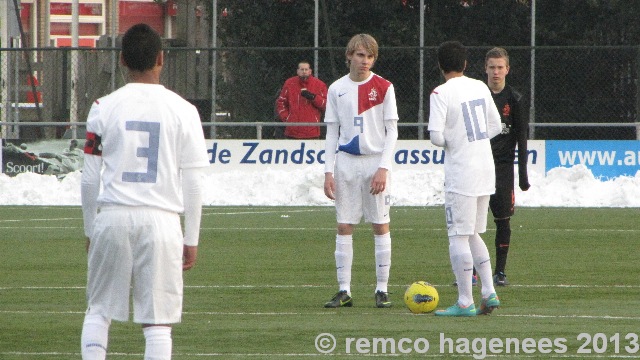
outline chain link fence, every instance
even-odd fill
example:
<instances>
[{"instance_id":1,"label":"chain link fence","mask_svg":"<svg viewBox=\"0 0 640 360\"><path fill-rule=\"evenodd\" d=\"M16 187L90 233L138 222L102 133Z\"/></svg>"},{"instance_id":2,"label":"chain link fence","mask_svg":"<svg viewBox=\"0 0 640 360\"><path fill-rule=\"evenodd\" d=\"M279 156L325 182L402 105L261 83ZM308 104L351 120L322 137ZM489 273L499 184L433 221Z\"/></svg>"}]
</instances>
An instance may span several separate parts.
<instances>
[{"instance_id":1,"label":"chain link fence","mask_svg":"<svg viewBox=\"0 0 640 360\"><path fill-rule=\"evenodd\" d=\"M621 140L638 139L637 116L640 100L638 88L638 74L640 66L640 47L506 47L510 55L511 69L507 81L522 93L526 114L531 120L530 139L594 139ZM345 62L344 47L326 48L183 48L165 47L165 64L161 80L162 84L183 96L198 107L207 138L273 138L275 127L284 125L276 121L274 105L281 86L288 77L294 76L298 61L308 60L314 68L314 74L328 85L348 72ZM35 49L0 49L0 121L3 138L46 139L68 137L83 137L83 123L94 100L109 93L126 82L125 70L118 64L118 49L103 48L89 49L41 48ZM382 47L373 71L391 81L395 87L400 120L399 138L404 139L429 138L426 132L429 110L429 93L444 80L437 67L436 47ZM484 55L489 47L470 47L466 76L485 80ZM215 68L215 80L211 75Z\"/></svg>"}]
</instances>

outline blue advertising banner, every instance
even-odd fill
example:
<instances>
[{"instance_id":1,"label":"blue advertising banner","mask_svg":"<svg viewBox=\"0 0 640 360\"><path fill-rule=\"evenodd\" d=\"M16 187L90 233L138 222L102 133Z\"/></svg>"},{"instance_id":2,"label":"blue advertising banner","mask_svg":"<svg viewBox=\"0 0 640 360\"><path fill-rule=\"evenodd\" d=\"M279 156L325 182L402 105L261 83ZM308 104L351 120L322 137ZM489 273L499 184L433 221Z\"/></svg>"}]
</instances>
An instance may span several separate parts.
<instances>
[{"instance_id":1,"label":"blue advertising banner","mask_svg":"<svg viewBox=\"0 0 640 360\"><path fill-rule=\"evenodd\" d=\"M632 140L605 140L583 141L564 141L548 140L546 143L546 172L557 167L571 167L577 165L583 165L590 169L595 178L608 179L620 176L635 176L637 171L640 170L640 141Z\"/></svg>"}]
</instances>

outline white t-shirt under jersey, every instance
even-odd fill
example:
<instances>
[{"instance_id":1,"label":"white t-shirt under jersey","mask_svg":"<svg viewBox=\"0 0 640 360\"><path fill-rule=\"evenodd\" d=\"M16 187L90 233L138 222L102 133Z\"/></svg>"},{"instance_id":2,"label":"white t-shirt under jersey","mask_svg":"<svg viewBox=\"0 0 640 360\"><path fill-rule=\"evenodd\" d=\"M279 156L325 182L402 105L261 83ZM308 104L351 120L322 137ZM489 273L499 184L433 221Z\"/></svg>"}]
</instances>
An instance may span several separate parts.
<instances>
[{"instance_id":1,"label":"white t-shirt under jersey","mask_svg":"<svg viewBox=\"0 0 640 360\"><path fill-rule=\"evenodd\" d=\"M452 192L468 196L476 196L489 195L495 193L495 174L493 157L489 140L501 132L501 122L499 114L487 85L481 81L462 76L453 78L434 89L430 96L430 110L428 130L442 132L445 140L445 191Z\"/></svg>"},{"instance_id":2,"label":"white t-shirt under jersey","mask_svg":"<svg viewBox=\"0 0 640 360\"><path fill-rule=\"evenodd\" d=\"M87 138L94 137L101 143L103 169L101 179L104 187L97 200L100 205L110 204L132 206L148 206L175 212L182 212L184 208L180 175L180 169L205 167L209 166L207 151L199 116L195 107L178 95L161 85L135 83L131 83L98 100L92 105L87 122ZM100 169L84 169L93 174L100 174ZM100 166L98 162L87 162L84 166ZM93 151L85 146L85 154Z\"/></svg>"},{"instance_id":3,"label":"white t-shirt under jersey","mask_svg":"<svg viewBox=\"0 0 640 360\"><path fill-rule=\"evenodd\" d=\"M357 155L382 154L385 147L386 136L385 121L393 120L395 127L398 116L394 88L392 83L377 75L372 72L368 78L361 82L355 82L346 75L336 81L329 87L327 104L324 121L328 123L338 123L339 128L338 150ZM391 166L392 159L382 159L385 166ZM333 168L326 171L332 172Z\"/></svg>"}]
</instances>

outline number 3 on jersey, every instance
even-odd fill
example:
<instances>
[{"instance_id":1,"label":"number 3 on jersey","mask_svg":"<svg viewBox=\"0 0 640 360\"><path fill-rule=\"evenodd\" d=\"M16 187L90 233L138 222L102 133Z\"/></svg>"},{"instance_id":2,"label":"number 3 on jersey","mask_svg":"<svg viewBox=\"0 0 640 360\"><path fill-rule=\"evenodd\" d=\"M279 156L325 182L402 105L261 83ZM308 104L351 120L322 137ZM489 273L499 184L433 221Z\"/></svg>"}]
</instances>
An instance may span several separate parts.
<instances>
[{"instance_id":1,"label":"number 3 on jersey","mask_svg":"<svg viewBox=\"0 0 640 360\"><path fill-rule=\"evenodd\" d=\"M121 181L128 182L155 183L157 178L159 148L160 130L160 123L154 122L128 121L126 123L126 130L131 131L135 131L148 132L149 139L149 143L148 147L138 147L137 150L136 156L139 157L147 158L147 172L123 172Z\"/></svg>"},{"instance_id":2,"label":"number 3 on jersey","mask_svg":"<svg viewBox=\"0 0 640 360\"><path fill-rule=\"evenodd\" d=\"M471 142L488 138L487 129L487 120L484 115L486 112L486 106L485 99L477 99L462 103L461 105L468 141ZM481 107L481 110L476 108Z\"/></svg>"}]
</instances>

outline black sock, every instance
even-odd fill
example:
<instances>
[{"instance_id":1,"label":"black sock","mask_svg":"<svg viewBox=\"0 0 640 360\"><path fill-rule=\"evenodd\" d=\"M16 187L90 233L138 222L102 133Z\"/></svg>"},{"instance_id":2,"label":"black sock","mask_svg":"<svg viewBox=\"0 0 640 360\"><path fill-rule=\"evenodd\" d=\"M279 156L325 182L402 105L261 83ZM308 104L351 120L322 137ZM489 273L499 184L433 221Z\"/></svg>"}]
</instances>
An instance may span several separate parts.
<instances>
[{"instance_id":1,"label":"black sock","mask_svg":"<svg viewBox=\"0 0 640 360\"><path fill-rule=\"evenodd\" d=\"M496 236L495 241L496 253L496 257L495 274L504 273L506 265L509 248L511 234L510 223L510 217L505 219L493 220L496 224Z\"/></svg>"}]
</instances>

